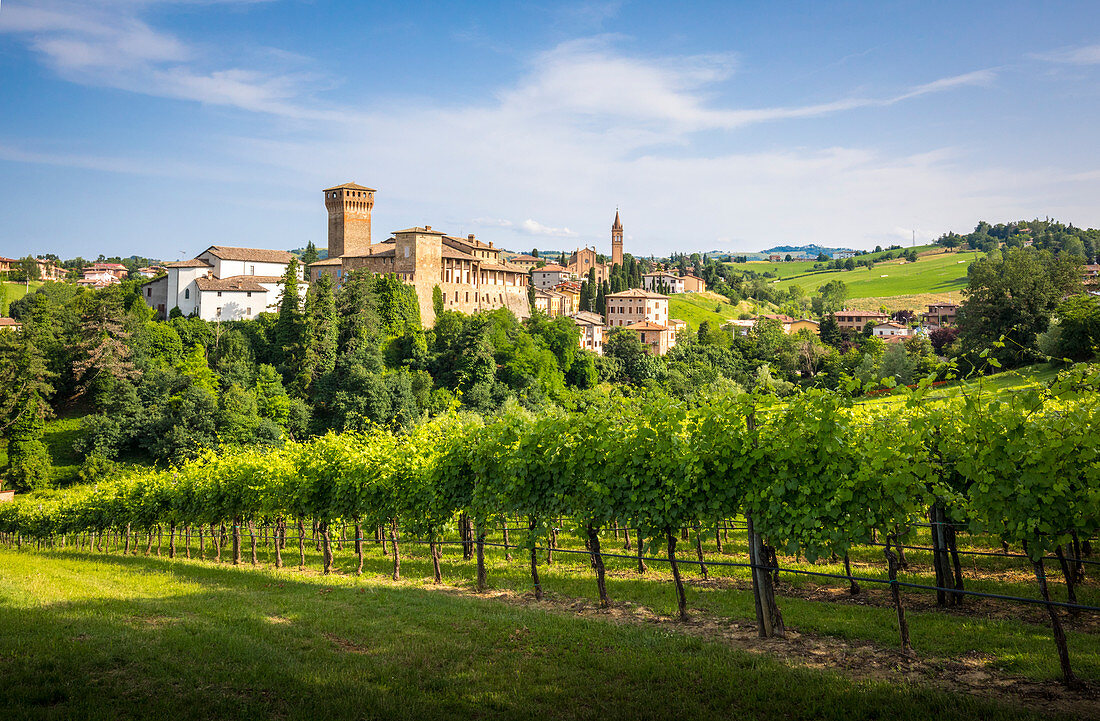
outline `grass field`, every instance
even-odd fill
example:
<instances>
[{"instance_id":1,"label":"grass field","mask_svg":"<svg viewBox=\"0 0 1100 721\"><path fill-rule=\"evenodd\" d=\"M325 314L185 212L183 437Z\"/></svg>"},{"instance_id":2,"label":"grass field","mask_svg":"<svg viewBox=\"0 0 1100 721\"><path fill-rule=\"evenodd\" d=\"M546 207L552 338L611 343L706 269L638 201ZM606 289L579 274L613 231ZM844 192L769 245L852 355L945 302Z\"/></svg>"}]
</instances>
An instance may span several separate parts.
<instances>
[{"instance_id":1,"label":"grass field","mask_svg":"<svg viewBox=\"0 0 1100 721\"><path fill-rule=\"evenodd\" d=\"M690 330L697 330L701 322L707 321L714 325L721 325L729 320L738 318L742 312L757 312L752 301L745 301L735 306L726 297L710 292L702 293L679 293L670 295L669 310L670 318L686 321Z\"/></svg>"},{"instance_id":2,"label":"grass field","mask_svg":"<svg viewBox=\"0 0 1100 721\"><path fill-rule=\"evenodd\" d=\"M370 542L364 577L353 577L347 550L337 555L340 573L324 577L311 572L67 551L41 552L0 548L0 701L5 718L235 717L344 718L651 718L920 719L1069 718L1046 708L946 692L923 682L919 673L886 678L848 662L848 672L785 662L762 642L754 652L659 621L640 623L605 615L572 613L569 597L591 598L594 585L584 557L560 558L542 571L551 600L539 603L514 597L479 598L453 589L470 585L472 566L449 548L443 564L452 590L430 590L427 555L403 544L405 582L383 580L391 564ZM666 581L621 578L614 567L609 590L620 609L626 597L653 601L655 612L672 593ZM719 594L700 587L692 592L692 607L744 619L753 613L747 591L723 591L737 601L726 607L711 602ZM527 584L522 560L508 564L496 553L489 558L490 583L498 588ZM967 646L966 624L955 622L961 636L928 629L914 639L920 649L938 633L944 643ZM789 625L806 630L804 603L782 598ZM1042 629L1034 628L1034 642L1020 634L1014 654L1027 657L1032 643L1050 643ZM889 609L848 609L876 617L889 626ZM991 632L1027 625L1001 620L982 631ZM844 635L863 636L861 624L849 620ZM1078 657L1084 652L1076 635L1069 640ZM926 627L920 614L914 614L913 628ZM310 546L308 562L315 569L318 559Z\"/></svg>"},{"instance_id":3,"label":"grass field","mask_svg":"<svg viewBox=\"0 0 1100 721\"><path fill-rule=\"evenodd\" d=\"M919 257L917 263L909 263L898 260L887 261L877 264L873 269L861 268L850 271L834 271L802 275L812 267L812 263L749 264L745 266L760 272L770 271L779 275L778 288L787 288L795 284L812 294L821 286L837 278L847 284L850 299L872 298L879 299L891 297L934 294L938 299L961 298L958 294L967 284L967 268L979 254L934 252Z\"/></svg>"},{"instance_id":4,"label":"grass field","mask_svg":"<svg viewBox=\"0 0 1100 721\"><path fill-rule=\"evenodd\" d=\"M43 285L43 281L31 281L29 285L23 282L0 281L0 316L7 315L8 305L13 301L20 299L28 292L33 292Z\"/></svg>"}]
</instances>

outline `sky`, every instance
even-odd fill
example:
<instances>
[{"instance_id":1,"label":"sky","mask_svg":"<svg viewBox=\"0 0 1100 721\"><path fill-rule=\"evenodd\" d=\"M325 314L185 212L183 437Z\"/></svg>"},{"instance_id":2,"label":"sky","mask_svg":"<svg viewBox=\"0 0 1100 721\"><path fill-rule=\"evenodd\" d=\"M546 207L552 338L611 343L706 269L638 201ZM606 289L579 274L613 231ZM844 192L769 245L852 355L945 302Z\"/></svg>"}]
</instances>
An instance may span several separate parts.
<instances>
[{"instance_id":1,"label":"sky","mask_svg":"<svg viewBox=\"0 0 1100 721\"><path fill-rule=\"evenodd\" d=\"M54 253L64 258L137 255L168 260L192 257L212 244L287 249L328 242L322 188L353 181L377 189L373 219L376 242L396 229L425 224L455 235L472 233L512 250L610 248L610 225L619 207L629 252L643 256L696 251L754 251L782 244L861 248L934 239L946 231L969 232L980 219L994 223L1048 216L1089 228L1100 222L1100 2L715 2L379 3L296 0L0 0L0 256Z\"/></svg>"}]
</instances>

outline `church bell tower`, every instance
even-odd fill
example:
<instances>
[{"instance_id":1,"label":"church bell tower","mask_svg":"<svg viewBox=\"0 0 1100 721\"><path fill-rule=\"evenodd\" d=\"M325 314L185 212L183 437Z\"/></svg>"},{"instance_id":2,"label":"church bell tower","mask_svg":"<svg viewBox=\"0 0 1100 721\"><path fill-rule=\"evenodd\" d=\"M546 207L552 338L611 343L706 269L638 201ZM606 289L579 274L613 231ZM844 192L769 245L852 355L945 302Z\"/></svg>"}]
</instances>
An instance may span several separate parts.
<instances>
[{"instance_id":1,"label":"church bell tower","mask_svg":"<svg viewBox=\"0 0 1100 721\"><path fill-rule=\"evenodd\" d=\"M623 227L620 218L618 209L617 209L611 232L612 263L622 267L623 261Z\"/></svg>"}]
</instances>

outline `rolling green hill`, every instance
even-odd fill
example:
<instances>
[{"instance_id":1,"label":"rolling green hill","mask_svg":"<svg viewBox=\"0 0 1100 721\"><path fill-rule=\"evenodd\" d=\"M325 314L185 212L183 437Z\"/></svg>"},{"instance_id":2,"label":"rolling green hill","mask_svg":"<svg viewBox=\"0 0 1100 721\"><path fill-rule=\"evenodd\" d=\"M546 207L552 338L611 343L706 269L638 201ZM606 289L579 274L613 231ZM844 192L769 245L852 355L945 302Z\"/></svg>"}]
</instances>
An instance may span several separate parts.
<instances>
[{"instance_id":1,"label":"rolling green hill","mask_svg":"<svg viewBox=\"0 0 1100 721\"><path fill-rule=\"evenodd\" d=\"M966 287L968 265L982 254L969 252L964 253L940 253L921 256L916 263L908 263L896 260L879 263L873 269L861 268L850 271L836 271L791 277L795 273L788 273L777 282L783 289L797 284L811 294L821 286L837 278L847 284L849 298L879 298L893 296L957 292ZM797 266L806 264L792 263L786 265Z\"/></svg>"},{"instance_id":2,"label":"rolling green hill","mask_svg":"<svg viewBox=\"0 0 1100 721\"><path fill-rule=\"evenodd\" d=\"M715 293L706 292L702 293L690 293L674 294L670 296L669 311L670 318L686 321L690 330L695 331L704 320L714 325L720 325L729 320L738 318L742 312L753 312L752 302L743 302L736 306L729 303L728 299Z\"/></svg>"},{"instance_id":3,"label":"rolling green hill","mask_svg":"<svg viewBox=\"0 0 1100 721\"><path fill-rule=\"evenodd\" d=\"M8 304L23 297L28 291L28 286L25 282L0 281L0 316L7 315ZM29 284L29 292L33 292L43 285L43 281L31 281Z\"/></svg>"}]
</instances>

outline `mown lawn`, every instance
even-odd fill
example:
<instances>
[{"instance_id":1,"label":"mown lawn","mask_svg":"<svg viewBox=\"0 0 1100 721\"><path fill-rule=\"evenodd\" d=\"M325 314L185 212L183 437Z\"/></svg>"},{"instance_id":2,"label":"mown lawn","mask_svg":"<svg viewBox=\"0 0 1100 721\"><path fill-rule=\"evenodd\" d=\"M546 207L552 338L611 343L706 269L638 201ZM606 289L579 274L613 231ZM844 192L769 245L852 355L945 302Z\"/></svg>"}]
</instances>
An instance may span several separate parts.
<instances>
[{"instance_id":1,"label":"mown lawn","mask_svg":"<svg viewBox=\"0 0 1100 721\"><path fill-rule=\"evenodd\" d=\"M417 585L379 580L374 558L366 576L322 576L290 570L235 568L196 561L0 549L0 704L6 718L550 718L634 719L638 718L935 719L1039 718L1035 711L932 690L920 684L862 681L828 671L792 668L773 659L649 625L622 624L435 591ZM416 577L425 569L409 567L406 573Z\"/></svg>"}]
</instances>

